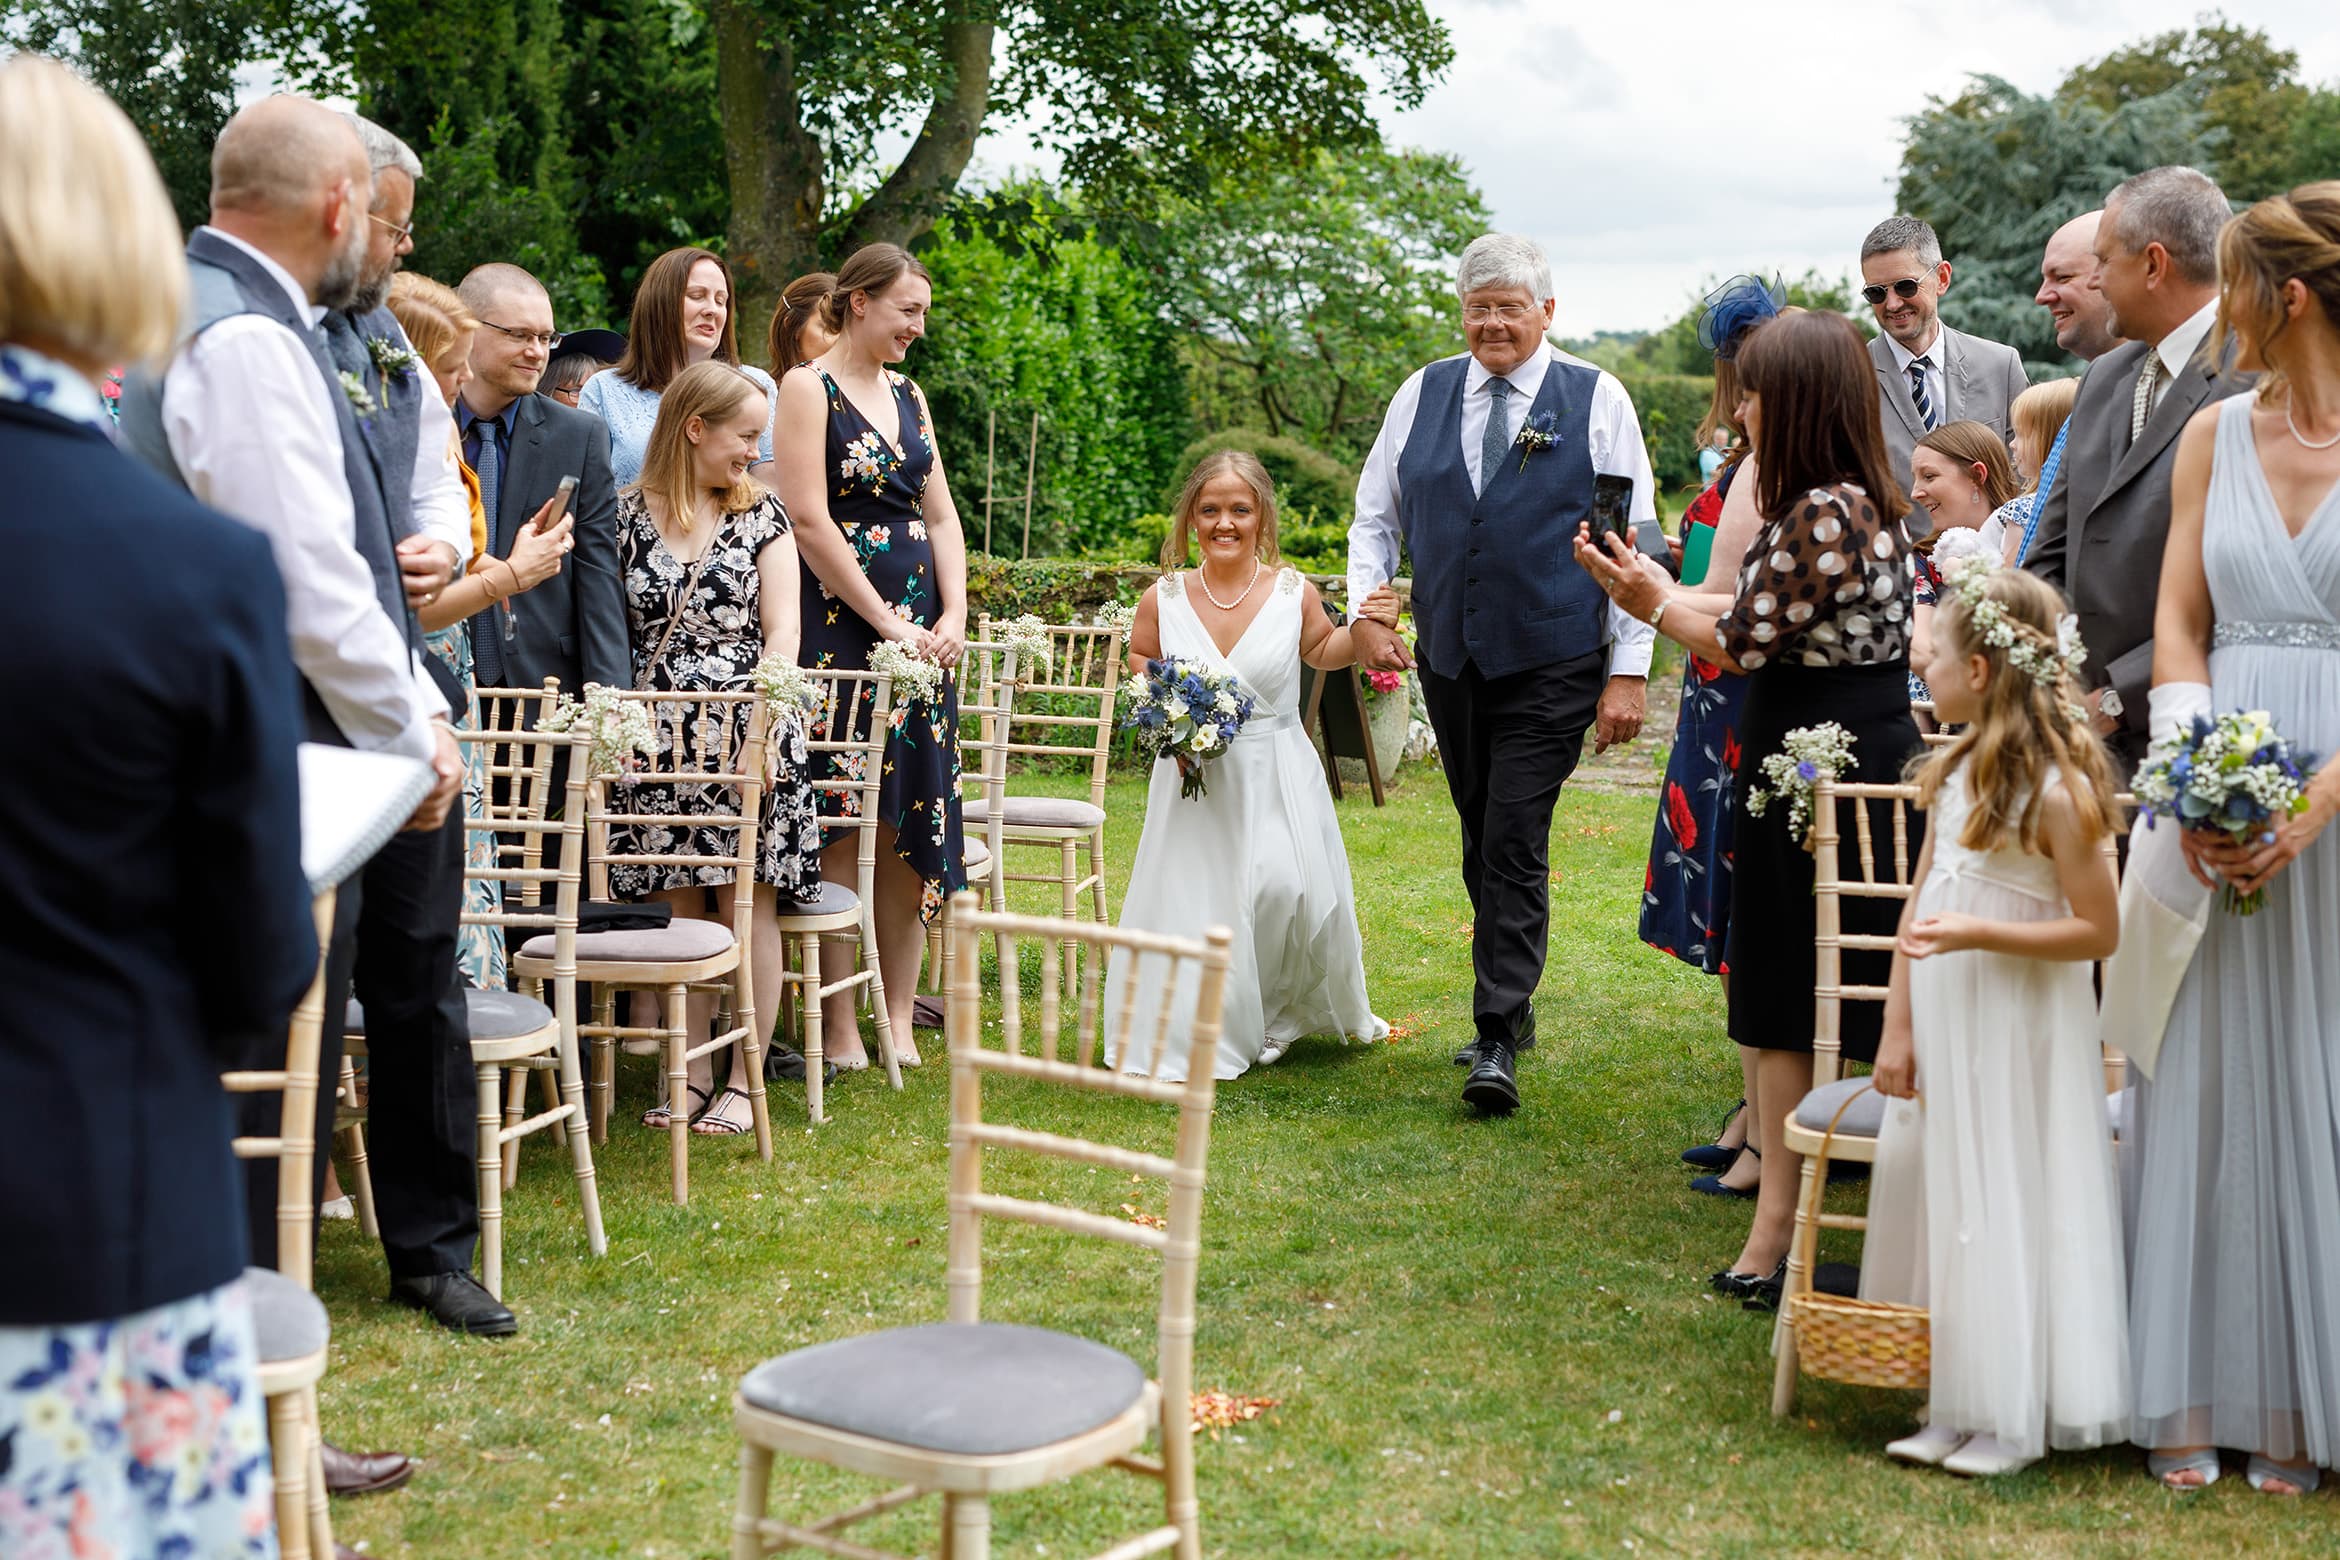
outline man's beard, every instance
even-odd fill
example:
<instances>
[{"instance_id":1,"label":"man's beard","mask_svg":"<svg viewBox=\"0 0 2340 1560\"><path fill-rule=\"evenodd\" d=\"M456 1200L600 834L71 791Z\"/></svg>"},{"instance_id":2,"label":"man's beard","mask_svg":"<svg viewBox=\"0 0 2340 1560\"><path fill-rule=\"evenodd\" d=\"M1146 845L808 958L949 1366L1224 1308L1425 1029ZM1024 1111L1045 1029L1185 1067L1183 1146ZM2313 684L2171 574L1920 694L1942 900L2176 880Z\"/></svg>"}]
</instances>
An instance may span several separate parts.
<instances>
[{"instance_id":1,"label":"man's beard","mask_svg":"<svg viewBox=\"0 0 2340 1560\"><path fill-rule=\"evenodd\" d=\"M351 313L360 315L369 313L381 307L385 302L398 269L398 264L395 258L379 278L361 278L347 306Z\"/></svg>"},{"instance_id":2,"label":"man's beard","mask_svg":"<svg viewBox=\"0 0 2340 1560\"><path fill-rule=\"evenodd\" d=\"M336 254L319 280L316 301L325 308L337 311L352 308L361 292L366 255L367 235L363 226L352 226L347 243Z\"/></svg>"}]
</instances>

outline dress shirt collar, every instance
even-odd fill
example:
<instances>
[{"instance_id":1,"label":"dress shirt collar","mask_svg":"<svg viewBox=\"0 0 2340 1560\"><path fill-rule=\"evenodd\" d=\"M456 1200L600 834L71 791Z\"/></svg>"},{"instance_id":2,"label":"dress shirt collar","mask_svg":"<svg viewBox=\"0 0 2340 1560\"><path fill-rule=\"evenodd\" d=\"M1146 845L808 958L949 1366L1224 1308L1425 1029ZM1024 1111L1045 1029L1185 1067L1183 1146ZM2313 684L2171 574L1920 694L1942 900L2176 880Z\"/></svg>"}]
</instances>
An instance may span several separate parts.
<instances>
[{"instance_id":1,"label":"dress shirt collar","mask_svg":"<svg viewBox=\"0 0 2340 1560\"><path fill-rule=\"evenodd\" d=\"M210 233L216 238L239 249L257 261L284 290L301 316L308 319L312 327L319 325L327 312L325 308L312 302L306 289L276 260L261 250L235 235L205 225L198 230Z\"/></svg>"},{"instance_id":2,"label":"dress shirt collar","mask_svg":"<svg viewBox=\"0 0 2340 1560\"><path fill-rule=\"evenodd\" d=\"M2214 297L2195 314L2169 332L2155 348L2165 374L2173 378L2184 369L2202 345L2215 321L2218 304Z\"/></svg>"},{"instance_id":3,"label":"dress shirt collar","mask_svg":"<svg viewBox=\"0 0 2340 1560\"><path fill-rule=\"evenodd\" d=\"M1935 371L1941 371L1945 368L1941 352L1943 327L1937 319L1933 336L1924 349L1914 353L1905 348L1898 340L1888 335L1884 338L1892 353L1898 368L1905 376L1912 362L1924 357Z\"/></svg>"},{"instance_id":4,"label":"dress shirt collar","mask_svg":"<svg viewBox=\"0 0 2340 1560\"><path fill-rule=\"evenodd\" d=\"M458 396L458 423L461 437L471 438L476 424L490 422L497 424L501 441L508 442L515 424L519 402L517 398L492 417L483 417L476 413Z\"/></svg>"},{"instance_id":5,"label":"dress shirt collar","mask_svg":"<svg viewBox=\"0 0 2340 1560\"><path fill-rule=\"evenodd\" d=\"M1503 377L1518 394L1530 400L1539 392L1553 352L1548 342L1539 342L1523 361ZM1488 381L1495 376L1474 356L1469 356L1466 373L1466 395L1475 395L1481 392Z\"/></svg>"}]
</instances>

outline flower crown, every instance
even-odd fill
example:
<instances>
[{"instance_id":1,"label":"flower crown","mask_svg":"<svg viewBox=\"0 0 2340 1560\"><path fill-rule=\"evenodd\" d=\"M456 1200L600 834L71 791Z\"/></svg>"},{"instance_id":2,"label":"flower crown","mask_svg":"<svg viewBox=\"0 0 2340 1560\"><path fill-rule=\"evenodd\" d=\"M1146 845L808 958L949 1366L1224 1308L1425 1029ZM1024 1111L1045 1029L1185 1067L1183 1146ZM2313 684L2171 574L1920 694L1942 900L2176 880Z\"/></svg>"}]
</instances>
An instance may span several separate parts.
<instances>
[{"instance_id":1,"label":"flower crown","mask_svg":"<svg viewBox=\"0 0 2340 1560\"><path fill-rule=\"evenodd\" d=\"M1959 560L1945 573L1945 582L1960 603L1977 642L2003 653L2008 665L2044 688L2056 691L2068 679L2077 684L2089 656L2079 634L2075 614L2059 614L2053 641L2038 629L2010 618L2003 606L1988 594L1987 581L2001 566L1986 554ZM2084 720L2084 710L2068 699L2064 709L2075 721Z\"/></svg>"}]
</instances>

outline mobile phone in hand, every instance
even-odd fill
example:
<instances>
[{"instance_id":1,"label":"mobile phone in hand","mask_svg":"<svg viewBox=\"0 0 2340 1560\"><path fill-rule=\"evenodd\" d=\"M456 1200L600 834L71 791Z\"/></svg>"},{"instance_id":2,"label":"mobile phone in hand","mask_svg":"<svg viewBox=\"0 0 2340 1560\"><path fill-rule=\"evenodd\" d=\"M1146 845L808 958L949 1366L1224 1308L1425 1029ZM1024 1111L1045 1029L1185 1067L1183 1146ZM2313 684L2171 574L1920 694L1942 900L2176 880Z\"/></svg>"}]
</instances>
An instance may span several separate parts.
<instances>
[{"instance_id":1,"label":"mobile phone in hand","mask_svg":"<svg viewBox=\"0 0 2340 1560\"><path fill-rule=\"evenodd\" d=\"M580 479L575 475L566 475L560 479L555 496L559 501L559 505L537 524L535 529L540 533L567 514Z\"/></svg>"},{"instance_id":2,"label":"mobile phone in hand","mask_svg":"<svg viewBox=\"0 0 2340 1560\"><path fill-rule=\"evenodd\" d=\"M1630 517L1634 487L1631 477L1606 473L1595 473L1590 532L1596 544L1606 535L1615 534L1630 545L1634 542L1634 527Z\"/></svg>"}]
</instances>

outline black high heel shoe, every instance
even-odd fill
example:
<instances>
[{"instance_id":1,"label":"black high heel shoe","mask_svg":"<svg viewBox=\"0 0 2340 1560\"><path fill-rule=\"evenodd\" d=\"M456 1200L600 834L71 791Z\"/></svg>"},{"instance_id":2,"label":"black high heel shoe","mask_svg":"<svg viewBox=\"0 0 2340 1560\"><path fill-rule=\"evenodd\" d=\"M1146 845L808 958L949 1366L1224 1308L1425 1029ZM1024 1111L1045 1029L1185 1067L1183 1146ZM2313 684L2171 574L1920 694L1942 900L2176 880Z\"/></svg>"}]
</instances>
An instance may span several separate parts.
<instances>
[{"instance_id":1,"label":"black high heel shoe","mask_svg":"<svg viewBox=\"0 0 2340 1560\"><path fill-rule=\"evenodd\" d=\"M1715 1291L1727 1297L1744 1300L1758 1292L1766 1283L1775 1284L1784 1279L1785 1258L1769 1279L1759 1273L1744 1273L1728 1269L1711 1276L1710 1285Z\"/></svg>"},{"instance_id":2,"label":"black high heel shoe","mask_svg":"<svg viewBox=\"0 0 2340 1560\"><path fill-rule=\"evenodd\" d=\"M1701 1170L1719 1175L1734 1162L1738 1147L1724 1147L1720 1141L1746 1108L1746 1102L1744 1098L1728 1112L1715 1141L1697 1146L1681 1152L1681 1162Z\"/></svg>"},{"instance_id":3,"label":"black high heel shoe","mask_svg":"<svg viewBox=\"0 0 2340 1560\"><path fill-rule=\"evenodd\" d=\"M1743 1309L1752 1312L1775 1312L1779 1306L1784 1288L1784 1281L1787 1262L1784 1257L1770 1276L1757 1283L1741 1300Z\"/></svg>"}]
</instances>

